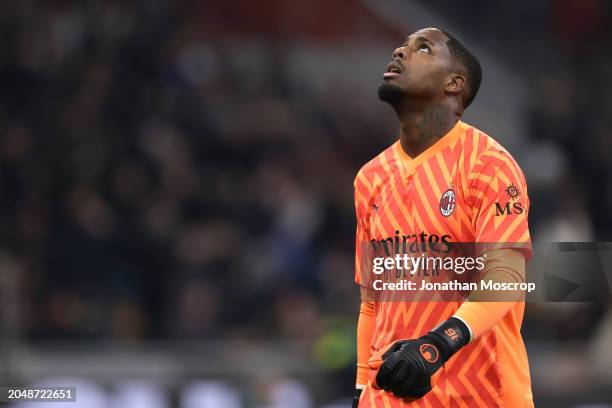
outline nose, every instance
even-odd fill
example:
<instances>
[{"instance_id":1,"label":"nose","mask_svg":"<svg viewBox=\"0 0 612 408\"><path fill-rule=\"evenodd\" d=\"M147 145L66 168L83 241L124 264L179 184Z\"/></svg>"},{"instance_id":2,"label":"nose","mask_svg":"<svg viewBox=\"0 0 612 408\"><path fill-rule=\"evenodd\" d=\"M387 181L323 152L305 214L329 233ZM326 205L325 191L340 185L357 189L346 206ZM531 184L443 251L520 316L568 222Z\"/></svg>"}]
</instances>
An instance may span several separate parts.
<instances>
[{"instance_id":1,"label":"nose","mask_svg":"<svg viewBox=\"0 0 612 408\"><path fill-rule=\"evenodd\" d=\"M405 55L404 47L399 47L395 49L393 53L393 58L396 59L396 58L403 59Z\"/></svg>"}]
</instances>

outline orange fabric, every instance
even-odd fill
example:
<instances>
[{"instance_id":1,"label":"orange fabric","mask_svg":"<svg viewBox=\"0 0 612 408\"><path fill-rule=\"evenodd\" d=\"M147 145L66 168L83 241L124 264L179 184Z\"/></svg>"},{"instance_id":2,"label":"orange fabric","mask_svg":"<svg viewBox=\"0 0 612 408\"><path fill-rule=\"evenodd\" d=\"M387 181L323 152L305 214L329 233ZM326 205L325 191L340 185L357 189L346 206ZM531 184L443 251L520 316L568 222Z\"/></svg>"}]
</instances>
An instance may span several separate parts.
<instances>
[{"instance_id":1,"label":"orange fabric","mask_svg":"<svg viewBox=\"0 0 612 408\"><path fill-rule=\"evenodd\" d=\"M373 302L362 301L361 303L357 331L357 367L356 386L367 385L369 373L368 361L370 357L370 346L375 323L374 318L374 306Z\"/></svg>"},{"instance_id":2,"label":"orange fabric","mask_svg":"<svg viewBox=\"0 0 612 408\"><path fill-rule=\"evenodd\" d=\"M530 238L527 219L529 204L525 179L518 165L499 143L475 128L460 121L450 132L416 158L406 155L398 141L362 167L355 180L355 203L357 219L355 281L359 284L364 273L362 247L372 240L382 240L399 235L417 236L422 233L439 236L448 235L452 242L488 242L503 243L495 248L518 248L522 248L526 257L530 256ZM362 395L360 407L432 407L445 406L496 407L533 406L527 358L520 333L524 304L518 302L493 327L453 356L432 379L433 390L417 402L407 403L368 384ZM382 350L397 340L421 337L438 324L454 315L461 306L460 302L375 302L375 322L370 349L371 356L381 355ZM370 384L375 373L376 359L370 358ZM453 204L443 200L444 192L453 191ZM513 353L514 361L508 361L509 352ZM446 210L446 217L442 210L443 204Z\"/></svg>"},{"instance_id":3,"label":"orange fabric","mask_svg":"<svg viewBox=\"0 0 612 408\"><path fill-rule=\"evenodd\" d=\"M503 302L477 301L481 298L486 298L487 294L481 294L477 292L473 292L467 301L460 306L455 315L466 323L470 329L472 334L472 340L476 339L489 330L507 313L518 303L514 301ZM496 282L524 282L525 266L525 260L520 252L510 249L504 249L491 251L487 253L486 270L486 278ZM516 296L520 296L521 292L508 292L508 297Z\"/></svg>"},{"instance_id":4,"label":"orange fabric","mask_svg":"<svg viewBox=\"0 0 612 408\"><path fill-rule=\"evenodd\" d=\"M517 303L515 302L464 302L454 315L460 318L468 325L472 332L473 338L476 339L489 330Z\"/></svg>"},{"instance_id":5,"label":"orange fabric","mask_svg":"<svg viewBox=\"0 0 612 408\"><path fill-rule=\"evenodd\" d=\"M376 382L376 376L380 367L384 361L382 356L386 353L388 349L392 347L396 342L392 342L387 345L381 349L376 352L376 354L372 355L368 361L368 366L369 370L367 374L371 377L370 386L375 389L379 389L378 385Z\"/></svg>"},{"instance_id":6,"label":"orange fabric","mask_svg":"<svg viewBox=\"0 0 612 408\"><path fill-rule=\"evenodd\" d=\"M521 309L521 314L525 303L517 302L493 302L469 301L463 303L454 315L463 320L470 328L474 339L478 338L496 326L501 319L510 314L508 323L499 325L500 330L516 327L516 322L513 322L510 311L514 308ZM520 282L524 281L525 260L519 252L512 250L489 251L486 264L487 272L486 277L497 282ZM516 346L521 352L522 341L519 345L520 336L503 336L508 341L498 347L498 359L502 365L525 375L519 376L512 376L507 379L508 389L524 390L530 388L530 384L526 382L528 378L528 366L525 358L519 358L516 363ZM510 393L506 397L506 402L508 407L522 406L525 399L529 400L532 396Z\"/></svg>"}]
</instances>

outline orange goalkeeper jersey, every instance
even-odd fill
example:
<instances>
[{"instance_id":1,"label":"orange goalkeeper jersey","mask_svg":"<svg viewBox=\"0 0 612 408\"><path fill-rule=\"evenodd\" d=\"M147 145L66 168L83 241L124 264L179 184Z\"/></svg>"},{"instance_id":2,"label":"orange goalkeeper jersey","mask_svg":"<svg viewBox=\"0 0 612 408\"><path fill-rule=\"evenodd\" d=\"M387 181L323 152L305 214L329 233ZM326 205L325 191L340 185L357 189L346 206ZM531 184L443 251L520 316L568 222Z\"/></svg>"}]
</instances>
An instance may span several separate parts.
<instances>
[{"instance_id":1,"label":"orange goalkeeper jersey","mask_svg":"<svg viewBox=\"0 0 612 408\"><path fill-rule=\"evenodd\" d=\"M503 243L496 247L515 247L517 243L530 244L527 216L529 207L526 183L522 172L510 154L495 140L471 126L459 121L453 129L416 158L408 157L398 141L362 167L355 180L355 202L357 219L356 282L361 284L364 243L395 239L398 235L419 241L433 239L437 242ZM493 328L460 350L432 378L432 391L420 400L408 403L372 386L374 370L370 372L370 382L362 393L360 407L487 407L532 407L533 403L527 356L520 332L525 304L519 301ZM370 348L372 357L393 341L420 337L456 312L461 302L414 302L376 302L375 307L375 324Z\"/></svg>"}]
</instances>

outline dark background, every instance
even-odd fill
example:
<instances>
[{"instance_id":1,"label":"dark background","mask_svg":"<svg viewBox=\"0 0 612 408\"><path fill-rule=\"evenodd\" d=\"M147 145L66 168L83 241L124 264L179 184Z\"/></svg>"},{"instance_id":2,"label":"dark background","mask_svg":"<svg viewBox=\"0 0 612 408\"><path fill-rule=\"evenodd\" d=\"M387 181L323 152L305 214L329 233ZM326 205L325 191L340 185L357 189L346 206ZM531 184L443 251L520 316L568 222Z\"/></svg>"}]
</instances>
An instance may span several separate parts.
<instances>
[{"instance_id":1,"label":"dark background","mask_svg":"<svg viewBox=\"0 0 612 408\"><path fill-rule=\"evenodd\" d=\"M393 50L411 31L438 25L463 38L479 55L484 71L483 88L464 119L506 145L526 173L532 205L530 228L535 241L612 241L612 134L608 122L612 114L612 60L609 3L596 0L484 2L360 0L318 1L54 1L0 1L0 385L40 383L80 384L81 400L70 407L347 407L354 381L355 333L360 293L353 283L354 219L352 181L359 167L394 141L397 131L393 112L376 98L376 88ZM536 407L611 406L612 314L608 304L596 303L528 304L523 331L530 358Z\"/></svg>"}]
</instances>

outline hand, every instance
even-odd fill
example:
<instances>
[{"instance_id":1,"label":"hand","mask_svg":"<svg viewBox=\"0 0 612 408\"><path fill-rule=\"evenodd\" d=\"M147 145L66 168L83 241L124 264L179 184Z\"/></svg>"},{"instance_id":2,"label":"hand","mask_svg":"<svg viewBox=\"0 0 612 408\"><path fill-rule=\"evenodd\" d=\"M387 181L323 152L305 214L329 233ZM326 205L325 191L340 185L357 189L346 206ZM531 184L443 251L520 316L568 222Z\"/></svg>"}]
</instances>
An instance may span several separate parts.
<instances>
[{"instance_id":1,"label":"hand","mask_svg":"<svg viewBox=\"0 0 612 408\"><path fill-rule=\"evenodd\" d=\"M376 377L377 385L382 389L389 392L400 398L417 399L422 397L431 390L431 377L444 363L439 349L430 338L424 336L418 339L397 341L383 356L384 361L380 368Z\"/></svg>"},{"instance_id":2,"label":"hand","mask_svg":"<svg viewBox=\"0 0 612 408\"><path fill-rule=\"evenodd\" d=\"M451 318L424 336L417 339L396 341L382 356L383 362L378 370L376 377L376 385L383 390L393 393L396 397L411 400L420 399L431 390L431 377L449 358L469 341L469 329L459 319Z\"/></svg>"}]
</instances>

